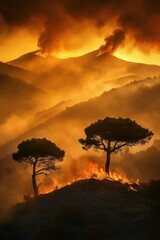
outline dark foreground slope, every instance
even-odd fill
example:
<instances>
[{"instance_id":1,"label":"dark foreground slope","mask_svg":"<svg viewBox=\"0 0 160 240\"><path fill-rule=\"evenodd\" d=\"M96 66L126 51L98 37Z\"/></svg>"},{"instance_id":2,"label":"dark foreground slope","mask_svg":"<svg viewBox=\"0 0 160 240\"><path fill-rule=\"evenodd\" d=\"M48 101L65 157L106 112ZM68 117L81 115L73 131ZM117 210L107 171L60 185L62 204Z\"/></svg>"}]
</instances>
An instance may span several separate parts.
<instances>
[{"instance_id":1,"label":"dark foreground slope","mask_svg":"<svg viewBox=\"0 0 160 240\"><path fill-rule=\"evenodd\" d=\"M155 181L146 186L142 187L136 192L127 189L128 187L117 182L113 182L106 180L101 181L93 179L76 182L71 185L55 191L49 194L39 196L36 200L30 200L27 202L16 206L13 211L11 219L6 223L1 224L1 239L18 240L31 240L35 239L44 240L62 239L77 240L108 240L106 239L115 240L159 240L159 219L160 207L158 203L160 199L159 193L160 187L160 181Z\"/></svg>"}]
</instances>

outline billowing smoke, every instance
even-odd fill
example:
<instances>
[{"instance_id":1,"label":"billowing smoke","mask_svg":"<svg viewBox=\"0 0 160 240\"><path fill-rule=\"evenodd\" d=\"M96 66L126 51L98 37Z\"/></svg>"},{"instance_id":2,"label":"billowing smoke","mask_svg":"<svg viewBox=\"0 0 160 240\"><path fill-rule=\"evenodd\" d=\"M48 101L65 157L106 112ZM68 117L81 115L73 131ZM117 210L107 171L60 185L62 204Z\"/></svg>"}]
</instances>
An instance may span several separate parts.
<instances>
[{"instance_id":1,"label":"billowing smoke","mask_svg":"<svg viewBox=\"0 0 160 240\"><path fill-rule=\"evenodd\" d=\"M113 33L113 35L109 35L111 36L105 38L105 44L101 46L99 50L99 54L107 53L110 54L114 53L120 45L124 42L125 38L125 34L123 30L119 29L116 29Z\"/></svg>"},{"instance_id":2,"label":"billowing smoke","mask_svg":"<svg viewBox=\"0 0 160 240\"><path fill-rule=\"evenodd\" d=\"M90 0L86 1L82 0L60 0L62 1L54 0L53 1L47 0L37 0L31 1L13 0L6 1L0 0L0 24L2 30L11 28L13 29L19 27L28 28L39 35L38 40L38 45L43 53L51 52L55 50L64 49L68 50L81 47L85 44L84 37L85 31L89 33L108 35L110 30L114 32L113 36L106 37L105 50L112 52L117 49L119 45L123 42L124 36L124 32L128 40L134 43L142 49L148 48L148 46L153 46L160 48L159 41L160 43L160 29L158 24L160 21L160 0L136 0L133 2L125 0L102 0L104 1ZM111 40L112 42L111 46L107 46ZM116 29L123 29L120 31L113 31Z\"/></svg>"},{"instance_id":3,"label":"billowing smoke","mask_svg":"<svg viewBox=\"0 0 160 240\"><path fill-rule=\"evenodd\" d=\"M116 170L117 169L118 169L122 172L126 173L127 176L131 179L139 179L141 183L142 182L148 182L152 179L160 180L160 174L159 170L160 164L160 148L156 146L152 146L147 149L148 150L142 151L140 151L134 154L128 151L124 152L125 153L120 155L115 156L113 161L112 162L112 168Z\"/></svg>"}]
</instances>

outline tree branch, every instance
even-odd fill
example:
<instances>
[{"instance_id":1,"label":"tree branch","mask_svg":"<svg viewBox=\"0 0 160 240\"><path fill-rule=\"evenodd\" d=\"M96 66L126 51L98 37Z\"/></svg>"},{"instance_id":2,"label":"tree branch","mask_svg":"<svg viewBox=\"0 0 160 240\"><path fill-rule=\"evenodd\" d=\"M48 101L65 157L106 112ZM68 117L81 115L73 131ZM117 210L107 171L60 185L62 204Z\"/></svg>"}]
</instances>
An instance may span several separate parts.
<instances>
[{"instance_id":1,"label":"tree branch","mask_svg":"<svg viewBox=\"0 0 160 240\"><path fill-rule=\"evenodd\" d=\"M44 172L39 172L41 173L36 173L36 176L44 174L43 175L49 176L48 175L48 174Z\"/></svg>"},{"instance_id":2,"label":"tree branch","mask_svg":"<svg viewBox=\"0 0 160 240\"><path fill-rule=\"evenodd\" d=\"M96 148L100 150L104 150L105 152L105 149L100 147L95 146L97 147Z\"/></svg>"},{"instance_id":3,"label":"tree branch","mask_svg":"<svg viewBox=\"0 0 160 240\"><path fill-rule=\"evenodd\" d=\"M116 147L113 147L112 152L113 152L117 150L118 150L124 146L128 145L126 144L128 143L123 143L125 144L122 144ZM117 142L116 146L118 144Z\"/></svg>"},{"instance_id":4,"label":"tree branch","mask_svg":"<svg viewBox=\"0 0 160 240\"><path fill-rule=\"evenodd\" d=\"M37 188L39 189L40 185L42 185L42 183L39 183Z\"/></svg>"},{"instance_id":5,"label":"tree branch","mask_svg":"<svg viewBox=\"0 0 160 240\"><path fill-rule=\"evenodd\" d=\"M96 145L95 143L95 147L100 150L107 151L107 149L102 139L100 137L100 140L97 140L101 143L99 144ZM102 146L104 147L101 147Z\"/></svg>"},{"instance_id":6,"label":"tree branch","mask_svg":"<svg viewBox=\"0 0 160 240\"><path fill-rule=\"evenodd\" d=\"M27 160L25 159L22 161L26 162L30 164L34 164L35 163L31 160Z\"/></svg>"},{"instance_id":7,"label":"tree branch","mask_svg":"<svg viewBox=\"0 0 160 240\"><path fill-rule=\"evenodd\" d=\"M53 168L53 166L49 166L49 167L39 169L37 172L36 170L36 174L40 173L42 171L47 171Z\"/></svg>"},{"instance_id":8,"label":"tree branch","mask_svg":"<svg viewBox=\"0 0 160 240\"><path fill-rule=\"evenodd\" d=\"M34 160L33 162L32 157L28 158L23 158L23 161L29 163L30 164L34 164Z\"/></svg>"},{"instance_id":9,"label":"tree branch","mask_svg":"<svg viewBox=\"0 0 160 240\"><path fill-rule=\"evenodd\" d=\"M119 141L116 141L113 147L113 149L115 149Z\"/></svg>"},{"instance_id":10,"label":"tree branch","mask_svg":"<svg viewBox=\"0 0 160 240\"><path fill-rule=\"evenodd\" d=\"M95 147L98 149L106 151L107 150L105 145L101 137L99 140L96 140L100 142L96 144L98 145L95 144ZM101 146L102 146L102 147L101 148Z\"/></svg>"},{"instance_id":11,"label":"tree branch","mask_svg":"<svg viewBox=\"0 0 160 240\"><path fill-rule=\"evenodd\" d=\"M101 143L104 148L105 151L107 151L107 149L104 143L102 137L101 139Z\"/></svg>"}]
</instances>

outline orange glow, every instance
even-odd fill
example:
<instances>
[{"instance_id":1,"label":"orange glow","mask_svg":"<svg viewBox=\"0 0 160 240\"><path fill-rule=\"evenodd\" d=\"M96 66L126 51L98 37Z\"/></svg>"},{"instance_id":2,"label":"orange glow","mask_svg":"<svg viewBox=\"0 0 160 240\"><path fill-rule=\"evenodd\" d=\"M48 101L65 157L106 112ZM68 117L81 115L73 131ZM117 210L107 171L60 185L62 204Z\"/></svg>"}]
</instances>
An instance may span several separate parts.
<instances>
[{"instance_id":1,"label":"orange glow","mask_svg":"<svg viewBox=\"0 0 160 240\"><path fill-rule=\"evenodd\" d=\"M118 58L122 59L126 61L138 63L151 64L160 65L159 51L154 50L151 52L144 52L134 47L135 46L129 47L131 48L124 46L126 47L120 47L113 55ZM68 51L64 49L65 50L63 50L52 52L51 56L53 56L60 59L65 59L74 57L78 57L86 54L95 50L98 50L102 43L102 38L96 38L88 44L87 43L84 47L74 50L70 50ZM41 56L45 57L49 55L47 54L41 54Z\"/></svg>"},{"instance_id":2,"label":"orange glow","mask_svg":"<svg viewBox=\"0 0 160 240\"><path fill-rule=\"evenodd\" d=\"M5 38L5 41L1 41L1 44L0 48L1 52L0 57L0 61L6 62L14 59L26 53L37 50L37 36L32 34L25 29L20 29L15 32L11 34L8 38ZM97 49L104 43L103 38L104 40L104 28L98 34L94 32L85 32L82 40L82 44L78 44L79 47L71 49L72 48L66 49L62 46L61 49L58 49L52 52L50 55L60 59L64 59L72 57L76 57L81 56ZM114 54L114 56L127 61L144 63L147 64L153 64L160 65L159 52L155 49L151 49L146 46L145 49L138 49L135 45L130 39L127 39L125 45L119 47L119 48ZM45 57L49 54L43 54L41 56ZM86 43L83 39L87 39ZM18 47L16 46L18 42Z\"/></svg>"},{"instance_id":3,"label":"orange glow","mask_svg":"<svg viewBox=\"0 0 160 240\"><path fill-rule=\"evenodd\" d=\"M0 61L6 62L14 59L17 58L22 55L29 52L34 51L37 49L37 37L32 35L27 30L23 29L19 30L18 30L15 32L10 34L10 36L5 38L6 39L2 41L0 38L1 45L0 48Z\"/></svg>"},{"instance_id":4,"label":"orange glow","mask_svg":"<svg viewBox=\"0 0 160 240\"><path fill-rule=\"evenodd\" d=\"M91 41L89 45L87 44L82 48L77 49L75 50L71 50L69 51L65 50L65 49L58 52L52 53L52 55L56 57L61 59L65 59L73 57L78 57L93 51L99 48L100 45L102 41L102 39L96 38L92 41Z\"/></svg>"},{"instance_id":5,"label":"orange glow","mask_svg":"<svg viewBox=\"0 0 160 240\"><path fill-rule=\"evenodd\" d=\"M131 62L139 63L150 64L160 65L160 63L159 52L155 50L147 52L142 51L135 47L134 46L130 47L129 48L127 44L123 47L119 47L119 48L113 55L118 58ZM51 56L62 59L65 59L73 57L78 57L88 53L95 50L99 49L99 45L100 47L102 43L102 38L95 37L94 40L91 41L81 48L73 50L70 50L68 51L64 49L57 52L57 51L52 53ZM41 56L45 57L47 55L43 54Z\"/></svg>"},{"instance_id":6,"label":"orange glow","mask_svg":"<svg viewBox=\"0 0 160 240\"><path fill-rule=\"evenodd\" d=\"M130 189L131 190L135 191L134 186L133 188L132 184L135 183L138 185L139 185L139 180L133 181L129 180L123 173L112 172L111 171L110 176L102 169L104 168L99 168L97 163L90 163L88 169L83 169L81 175L82 176L78 176L75 178L66 180L66 182L61 182L54 178L53 181L52 185L48 186L42 186L40 190L40 194L45 194L61 188L65 186L70 185L80 180L84 180L92 178L99 180L104 180L117 181L123 184L128 184Z\"/></svg>"},{"instance_id":7,"label":"orange glow","mask_svg":"<svg viewBox=\"0 0 160 240\"><path fill-rule=\"evenodd\" d=\"M150 64L160 65L160 63L159 52L154 49L151 50L149 49L144 52L133 46L132 47L128 47L124 46L126 47L121 47L114 53L114 57L115 56L119 58L127 61L139 63Z\"/></svg>"}]
</instances>

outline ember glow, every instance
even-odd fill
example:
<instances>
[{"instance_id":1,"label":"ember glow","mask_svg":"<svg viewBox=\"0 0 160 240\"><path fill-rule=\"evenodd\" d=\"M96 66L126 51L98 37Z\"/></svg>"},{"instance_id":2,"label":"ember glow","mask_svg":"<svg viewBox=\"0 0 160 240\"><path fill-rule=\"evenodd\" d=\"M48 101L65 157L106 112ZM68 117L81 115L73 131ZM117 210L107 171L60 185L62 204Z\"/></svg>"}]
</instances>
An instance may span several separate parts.
<instances>
[{"instance_id":1,"label":"ember glow","mask_svg":"<svg viewBox=\"0 0 160 240\"><path fill-rule=\"evenodd\" d=\"M121 173L117 170L117 172L110 172L110 176L105 172L103 168L99 167L97 163L94 163L90 162L87 169L82 169L81 173L76 177L75 178L67 179L66 182L62 182L57 178L53 178L49 185L48 186L42 185L40 188L40 194L45 194L61 188L65 186L70 185L78 181L83 180L89 179L93 178L98 180L102 180L117 181L123 184L127 184L128 185L130 190L136 191L136 190L133 186L133 184L139 185L139 180L132 180L132 181L127 178L125 174Z\"/></svg>"}]
</instances>

